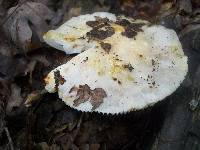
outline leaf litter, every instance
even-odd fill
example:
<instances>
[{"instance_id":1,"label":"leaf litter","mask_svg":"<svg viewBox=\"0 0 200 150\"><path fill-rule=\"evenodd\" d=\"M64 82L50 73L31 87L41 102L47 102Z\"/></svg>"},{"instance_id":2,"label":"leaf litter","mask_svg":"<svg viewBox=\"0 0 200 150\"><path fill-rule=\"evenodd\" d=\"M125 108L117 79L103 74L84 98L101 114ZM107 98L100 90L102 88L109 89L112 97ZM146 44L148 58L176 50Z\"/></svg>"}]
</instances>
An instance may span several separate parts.
<instances>
[{"instance_id":1,"label":"leaf litter","mask_svg":"<svg viewBox=\"0 0 200 150\"><path fill-rule=\"evenodd\" d=\"M54 150L66 149L143 149L151 147L151 143L152 137L158 133L162 126L165 110L166 102L160 104L143 112L130 113L125 116L104 116L96 113L84 114L68 107L60 100L56 94L48 94L40 93L43 89L43 79L51 69L71 59L74 55L67 55L52 48L48 48L43 42L41 37L50 27L54 27L71 18L78 15L98 11L108 11L133 17L140 18L144 18L167 26L176 30L182 41L184 48L188 49L197 56L199 55L199 12L199 2L195 0L184 0L177 3L173 1L160 1L158 4L156 0L150 2L144 1L131 1L127 0L121 1L108 0L110 1L101 0L93 1L89 0L71 1L65 0L63 1L57 0L57 5L53 0L17 2L2 0L0 3L0 17L7 21L3 24L2 33L0 36L0 60L1 58L0 72L0 149L30 149L56 149ZM194 75L191 76L198 87L199 78L199 66L200 62L195 62L198 69ZM28 96L32 106L28 108L24 107L24 103ZM193 71L197 70L193 67Z\"/></svg>"}]
</instances>

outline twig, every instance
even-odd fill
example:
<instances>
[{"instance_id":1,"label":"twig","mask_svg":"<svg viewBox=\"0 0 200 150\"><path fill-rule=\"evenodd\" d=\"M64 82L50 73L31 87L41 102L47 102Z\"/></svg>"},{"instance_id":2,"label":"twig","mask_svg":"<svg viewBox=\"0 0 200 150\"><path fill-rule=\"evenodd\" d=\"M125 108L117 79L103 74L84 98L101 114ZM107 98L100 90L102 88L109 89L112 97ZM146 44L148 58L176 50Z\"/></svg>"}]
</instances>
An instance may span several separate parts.
<instances>
[{"instance_id":1,"label":"twig","mask_svg":"<svg viewBox=\"0 0 200 150\"><path fill-rule=\"evenodd\" d=\"M8 139L10 147L11 150L14 150L13 142L10 136L10 135L9 131L7 127L4 128L4 129L6 133L6 135Z\"/></svg>"}]
</instances>

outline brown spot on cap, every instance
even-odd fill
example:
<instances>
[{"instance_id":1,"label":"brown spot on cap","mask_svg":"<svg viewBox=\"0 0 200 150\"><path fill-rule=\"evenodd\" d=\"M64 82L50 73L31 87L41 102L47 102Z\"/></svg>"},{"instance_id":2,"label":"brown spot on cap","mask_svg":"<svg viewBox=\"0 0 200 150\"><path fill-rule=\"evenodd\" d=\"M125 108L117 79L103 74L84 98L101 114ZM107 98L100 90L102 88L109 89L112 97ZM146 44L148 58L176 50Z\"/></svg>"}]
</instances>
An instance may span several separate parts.
<instances>
[{"instance_id":1,"label":"brown spot on cap","mask_svg":"<svg viewBox=\"0 0 200 150\"><path fill-rule=\"evenodd\" d=\"M128 20L124 19L119 19L118 17L118 21L117 19L116 24L118 24L124 27L125 29L124 33L123 31L122 34L122 35L127 37L129 38L133 38L138 34L136 33L142 31L141 27L145 24L143 23L133 23Z\"/></svg>"},{"instance_id":2,"label":"brown spot on cap","mask_svg":"<svg viewBox=\"0 0 200 150\"><path fill-rule=\"evenodd\" d=\"M124 19L118 19L116 22L116 24L118 24L122 26L127 26L131 24L128 20Z\"/></svg>"},{"instance_id":3,"label":"brown spot on cap","mask_svg":"<svg viewBox=\"0 0 200 150\"><path fill-rule=\"evenodd\" d=\"M104 103L103 102L103 98L107 97L107 95L105 91L106 90L104 90L101 88L96 88L92 91L91 100L90 101L93 107L92 110L94 110L100 106L100 104Z\"/></svg>"},{"instance_id":4,"label":"brown spot on cap","mask_svg":"<svg viewBox=\"0 0 200 150\"><path fill-rule=\"evenodd\" d=\"M115 32L113 27L105 27L105 30L100 29L96 28L94 28L90 31L86 33L86 35L89 39L98 40L103 40L107 38L108 37L112 36Z\"/></svg>"},{"instance_id":5,"label":"brown spot on cap","mask_svg":"<svg viewBox=\"0 0 200 150\"><path fill-rule=\"evenodd\" d=\"M111 78L115 81L117 81L117 78L113 78L115 77Z\"/></svg>"},{"instance_id":6,"label":"brown spot on cap","mask_svg":"<svg viewBox=\"0 0 200 150\"><path fill-rule=\"evenodd\" d=\"M91 27L98 27L99 26L99 22L97 21L87 21L86 24Z\"/></svg>"},{"instance_id":7,"label":"brown spot on cap","mask_svg":"<svg viewBox=\"0 0 200 150\"><path fill-rule=\"evenodd\" d=\"M82 61L84 62L88 61L88 57L87 57Z\"/></svg>"},{"instance_id":8,"label":"brown spot on cap","mask_svg":"<svg viewBox=\"0 0 200 150\"><path fill-rule=\"evenodd\" d=\"M131 73L133 69L134 69L130 63L122 66L127 69L128 69Z\"/></svg>"},{"instance_id":9,"label":"brown spot on cap","mask_svg":"<svg viewBox=\"0 0 200 150\"><path fill-rule=\"evenodd\" d=\"M103 49L108 53L109 53L111 48L111 44L110 43L106 43L102 42L100 44Z\"/></svg>"},{"instance_id":10,"label":"brown spot on cap","mask_svg":"<svg viewBox=\"0 0 200 150\"><path fill-rule=\"evenodd\" d=\"M102 40L113 35L115 32L114 28L110 26L111 21L107 18L95 17L97 19L94 21L87 21L86 24L91 27L92 27L92 30L86 33L86 35L89 39L89 40L93 39L91 40Z\"/></svg>"},{"instance_id":11,"label":"brown spot on cap","mask_svg":"<svg viewBox=\"0 0 200 150\"><path fill-rule=\"evenodd\" d=\"M70 89L70 92L76 90L77 90L77 93L76 96L79 97L74 100L74 104L72 105L76 106L81 105L79 104L86 102L90 97L90 93L91 95L90 91L90 87L86 84L84 85L79 85L79 88L72 87L72 89Z\"/></svg>"},{"instance_id":12,"label":"brown spot on cap","mask_svg":"<svg viewBox=\"0 0 200 150\"><path fill-rule=\"evenodd\" d=\"M137 32L133 30L129 27L126 27L125 30L125 32L122 32L122 35L128 37L128 38L132 38L136 36L137 34Z\"/></svg>"},{"instance_id":13,"label":"brown spot on cap","mask_svg":"<svg viewBox=\"0 0 200 150\"><path fill-rule=\"evenodd\" d=\"M122 85L120 84L122 84L120 80L118 80L118 84Z\"/></svg>"},{"instance_id":14,"label":"brown spot on cap","mask_svg":"<svg viewBox=\"0 0 200 150\"><path fill-rule=\"evenodd\" d=\"M150 60L152 61L152 66L154 66L156 62L155 61L154 59Z\"/></svg>"},{"instance_id":15,"label":"brown spot on cap","mask_svg":"<svg viewBox=\"0 0 200 150\"><path fill-rule=\"evenodd\" d=\"M72 105L76 106L80 105L80 104L85 102L89 100L90 100L91 105L93 106L92 109L93 110L94 110L100 106L103 102L103 99L108 96L107 95L104 89L100 88L96 88L93 90L89 89L91 88L86 84L84 85L79 85L78 89L76 86L75 88L75 86L70 89L69 93L73 92L74 91L78 92L76 94L77 97L79 97L74 100L74 104Z\"/></svg>"},{"instance_id":16,"label":"brown spot on cap","mask_svg":"<svg viewBox=\"0 0 200 150\"><path fill-rule=\"evenodd\" d=\"M61 71L57 70L55 71L54 72L55 85L56 91L58 88L59 84L63 85L66 80L60 75L60 72Z\"/></svg>"},{"instance_id":17,"label":"brown spot on cap","mask_svg":"<svg viewBox=\"0 0 200 150\"><path fill-rule=\"evenodd\" d=\"M144 56L141 54L138 56L142 58Z\"/></svg>"},{"instance_id":18,"label":"brown spot on cap","mask_svg":"<svg viewBox=\"0 0 200 150\"><path fill-rule=\"evenodd\" d=\"M86 24L91 27L94 28L101 28L105 26L109 26L110 25L109 22L110 22L108 18L104 18L98 17L96 16L95 18L97 19L94 21L87 21Z\"/></svg>"}]
</instances>

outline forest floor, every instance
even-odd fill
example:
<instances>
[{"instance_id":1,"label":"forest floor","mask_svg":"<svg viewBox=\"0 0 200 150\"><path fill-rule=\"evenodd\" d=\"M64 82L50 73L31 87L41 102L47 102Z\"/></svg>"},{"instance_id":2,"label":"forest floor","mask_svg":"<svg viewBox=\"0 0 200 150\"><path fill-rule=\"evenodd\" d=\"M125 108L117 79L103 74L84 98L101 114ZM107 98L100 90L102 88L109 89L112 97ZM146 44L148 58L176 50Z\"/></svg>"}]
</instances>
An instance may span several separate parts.
<instances>
[{"instance_id":1,"label":"forest floor","mask_svg":"<svg viewBox=\"0 0 200 150\"><path fill-rule=\"evenodd\" d=\"M198 101L191 101L196 98L195 92L200 89L200 0L125 0L19 0L0 0L0 108L0 150L63 150L107 150L114 149L127 150L131 149L136 150L200 150L200 105ZM44 78L50 70L63 63L71 59L75 55L68 55L58 50L48 47L42 39L42 35L50 29L57 27L72 17L98 11L103 11L126 15L135 18L141 18L146 19L153 23L161 24L176 31L182 44L184 51L189 58L189 73L179 89L165 100L151 107L144 110L120 115L106 115L95 113L82 113L67 106L59 99L57 94L41 94L44 87ZM33 101L27 104L27 97Z\"/></svg>"}]
</instances>

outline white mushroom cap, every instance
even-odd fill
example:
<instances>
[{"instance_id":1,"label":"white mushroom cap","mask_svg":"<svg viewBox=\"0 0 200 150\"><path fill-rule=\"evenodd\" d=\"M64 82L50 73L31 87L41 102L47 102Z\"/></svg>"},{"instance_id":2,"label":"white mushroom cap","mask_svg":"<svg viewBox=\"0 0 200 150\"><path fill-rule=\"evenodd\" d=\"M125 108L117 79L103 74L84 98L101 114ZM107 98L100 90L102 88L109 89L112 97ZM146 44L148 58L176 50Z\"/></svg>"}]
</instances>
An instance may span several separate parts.
<instances>
[{"instance_id":1,"label":"white mushroom cap","mask_svg":"<svg viewBox=\"0 0 200 150\"><path fill-rule=\"evenodd\" d=\"M89 112L94 111L98 112L115 114L128 112L132 110L137 110L142 109L163 99L173 93L180 85L188 71L187 58L184 54L179 40L175 32L162 26L156 25L150 25L148 22L140 20L132 20L124 18L119 18L115 21L109 21L109 25L115 32L103 39L95 35L100 32L91 33L92 28L83 35L85 42L89 39L88 46L92 41L95 45L94 47L90 47L85 51L79 54L66 63L51 71L46 78L46 90L50 92L54 92L58 91L59 97L68 105L73 108L83 111ZM100 30L107 29L104 25ZM72 47L72 53L74 50ZM92 37L94 34L95 38Z\"/></svg>"},{"instance_id":2,"label":"white mushroom cap","mask_svg":"<svg viewBox=\"0 0 200 150\"><path fill-rule=\"evenodd\" d=\"M91 14L81 15L77 17L74 17L72 18L55 30L51 30L46 33L43 37L45 42L55 48L63 51L67 53L67 54L80 53L92 47L94 47L96 46L95 42L89 42L88 44L87 40L84 39L84 37L88 31L90 31L92 28L87 25L86 24L87 21L95 21L95 17L107 18L110 20L114 21L116 20L116 16L113 14L105 12L98 12Z\"/></svg>"}]
</instances>

